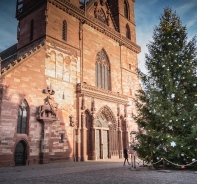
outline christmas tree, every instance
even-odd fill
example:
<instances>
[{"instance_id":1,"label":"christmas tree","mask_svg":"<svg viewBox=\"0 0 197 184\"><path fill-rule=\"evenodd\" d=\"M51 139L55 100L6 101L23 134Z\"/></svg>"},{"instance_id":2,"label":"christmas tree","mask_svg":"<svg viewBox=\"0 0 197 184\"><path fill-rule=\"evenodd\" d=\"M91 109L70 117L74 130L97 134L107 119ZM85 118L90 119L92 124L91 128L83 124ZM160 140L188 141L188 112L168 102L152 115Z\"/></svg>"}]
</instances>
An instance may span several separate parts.
<instances>
[{"instance_id":1,"label":"christmas tree","mask_svg":"<svg viewBox=\"0 0 197 184\"><path fill-rule=\"evenodd\" d=\"M164 8L164 14L161 16L159 25L154 27L153 37L153 41L147 45L149 54L145 54L145 64L147 71L146 75L139 71L139 73L142 85L142 90L139 90L136 96L136 102L137 114L134 118L139 126L139 132L137 136L137 140L136 148L139 157L149 162L156 162L165 157L169 161L176 164L183 165L197 161L197 53L196 38L194 37L191 41L187 41L187 31L186 26L183 26L179 17L176 12L172 12L171 8Z\"/></svg>"}]
</instances>

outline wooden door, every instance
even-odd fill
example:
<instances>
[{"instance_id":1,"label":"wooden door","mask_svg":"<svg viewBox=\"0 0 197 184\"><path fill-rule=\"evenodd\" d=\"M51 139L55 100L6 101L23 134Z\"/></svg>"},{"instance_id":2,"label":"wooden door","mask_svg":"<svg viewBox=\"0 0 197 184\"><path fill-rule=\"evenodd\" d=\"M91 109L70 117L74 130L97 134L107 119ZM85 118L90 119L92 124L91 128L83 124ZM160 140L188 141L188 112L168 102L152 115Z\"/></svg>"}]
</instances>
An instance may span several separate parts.
<instances>
[{"instance_id":1,"label":"wooden door","mask_svg":"<svg viewBox=\"0 0 197 184\"><path fill-rule=\"evenodd\" d=\"M105 159L109 157L108 155L109 155L108 141L108 131L107 130L103 130L103 140L102 138L103 142L103 158Z\"/></svg>"},{"instance_id":2,"label":"wooden door","mask_svg":"<svg viewBox=\"0 0 197 184\"><path fill-rule=\"evenodd\" d=\"M99 129L96 129L96 139L95 143L96 153L96 157L97 159L101 159L101 133Z\"/></svg>"},{"instance_id":3,"label":"wooden door","mask_svg":"<svg viewBox=\"0 0 197 184\"><path fill-rule=\"evenodd\" d=\"M16 166L25 165L26 155L26 147L25 142L24 144L21 140L16 146L15 151L15 164Z\"/></svg>"}]
</instances>

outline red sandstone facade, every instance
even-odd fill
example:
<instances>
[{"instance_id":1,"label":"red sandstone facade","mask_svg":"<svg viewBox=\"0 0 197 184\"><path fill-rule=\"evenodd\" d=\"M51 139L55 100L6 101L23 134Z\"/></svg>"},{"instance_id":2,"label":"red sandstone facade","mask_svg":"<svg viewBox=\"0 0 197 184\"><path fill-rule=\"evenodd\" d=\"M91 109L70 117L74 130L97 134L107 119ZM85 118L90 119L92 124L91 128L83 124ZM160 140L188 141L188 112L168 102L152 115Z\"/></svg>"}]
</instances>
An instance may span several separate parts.
<instances>
[{"instance_id":1,"label":"red sandstone facade","mask_svg":"<svg viewBox=\"0 0 197 184\"><path fill-rule=\"evenodd\" d=\"M104 159L122 158L123 147L128 146L133 139L130 133L139 129L132 119L132 115L135 111L133 100L135 92L140 88L136 70L138 66L137 55L140 51L140 47L136 43L136 35L134 13L134 0L90 0L85 3L75 0L17 0L16 17L19 21L18 28L17 59L2 59L1 66L0 87L0 166L25 165L69 160L80 161Z\"/></svg>"}]
</instances>

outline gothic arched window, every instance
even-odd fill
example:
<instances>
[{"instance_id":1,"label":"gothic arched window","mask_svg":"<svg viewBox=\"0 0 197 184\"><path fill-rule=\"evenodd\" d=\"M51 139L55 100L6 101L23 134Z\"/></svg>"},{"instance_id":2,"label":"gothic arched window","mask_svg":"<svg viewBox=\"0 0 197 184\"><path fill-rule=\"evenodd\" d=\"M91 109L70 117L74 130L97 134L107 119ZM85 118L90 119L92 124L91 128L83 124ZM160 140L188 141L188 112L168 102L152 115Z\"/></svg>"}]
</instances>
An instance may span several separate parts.
<instances>
[{"instance_id":1,"label":"gothic arched window","mask_svg":"<svg viewBox=\"0 0 197 184\"><path fill-rule=\"evenodd\" d=\"M129 19L129 8L127 0L124 0L124 14L125 18Z\"/></svg>"},{"instance_id":2,"label":"gothic arched window","mask_svg":"<svg viewBox=\"0 0 197 184\"><path fill-rule=\"evenodd\" d=\"M102 50L97 54L96 65L96 86L107 90L110 90L110 66L108 57L104 50Z\"/></svg>"},{"instance_id":3,"label":"gothic arched window","mask_svg":"<svg viewBox=\"0 0 197 184\"><path fill-rule=\"evenodd\" d=\"M28 113L28 105L26 101L24 99L20 105L19 104L18 113L18 118L17 129L17 133L27 134L27 129Z\"/></svg>"},{"instance_id":4,"label":"gothic arched window","mask_svg":"<svg viewBox=\"0 0 197 184\"><path fill-rule=\"evenodd\" d=\"M30 41L32 41L34 36L34 20L32 18L30 26Z\"/></svg>"},{"instance_id":5,"label":"gothic arched window","mask_svg":"<svg viewBox=\"0 0 197 184\"><path fill-rule=\"evenodd\" d=\"M126 26L126 38L131 39L131 37L130 28L128 24Z\"/></svg>"},{"instance_id":6,"label":"gothic arched window","mask_svg":"<svg viewBox=\"0 0 197 184\"><path fill-rule=\"evenodd\" d=\"M67 39L67 24L66 20L63 21L62 30L62 39L66 41Z\"/></svg>"}]
</instances>

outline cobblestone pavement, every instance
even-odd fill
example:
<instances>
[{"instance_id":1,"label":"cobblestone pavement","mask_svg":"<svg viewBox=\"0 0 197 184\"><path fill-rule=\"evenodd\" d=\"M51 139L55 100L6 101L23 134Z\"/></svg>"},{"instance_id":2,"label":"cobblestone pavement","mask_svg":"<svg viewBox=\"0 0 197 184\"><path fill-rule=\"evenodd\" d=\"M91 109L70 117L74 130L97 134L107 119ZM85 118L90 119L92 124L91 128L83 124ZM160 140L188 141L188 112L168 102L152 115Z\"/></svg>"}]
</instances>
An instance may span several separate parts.
<instances>
[{"instance_id":1,"label":"cobblestone pavement","mask_svg":"<svg viewBox=\"0 0 197 184\"><path fill-rule=\"evenodd\" d=\"M15 167L8 167L0 168L0 184L66 184L70 183L75 184L122 184L126 183L139 184L197 184L197 176L196 171L192 171L182 170L178 171L160 170L152 170L142 167L137 166L136 170L130 166L123 166L123 163L119 161L90 161L88 162L70 162L58 163L39 165L21 166Z\"/></svg>"}]
</instances>

